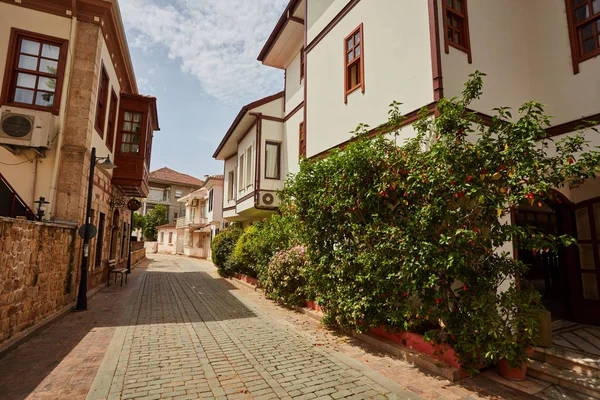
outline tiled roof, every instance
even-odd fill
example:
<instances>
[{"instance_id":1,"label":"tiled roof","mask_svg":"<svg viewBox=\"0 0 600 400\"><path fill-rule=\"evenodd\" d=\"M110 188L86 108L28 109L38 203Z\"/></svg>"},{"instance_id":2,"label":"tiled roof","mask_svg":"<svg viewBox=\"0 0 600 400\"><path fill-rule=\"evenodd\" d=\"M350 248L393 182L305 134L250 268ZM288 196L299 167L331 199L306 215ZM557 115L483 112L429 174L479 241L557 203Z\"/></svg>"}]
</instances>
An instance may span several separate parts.
<instances>
[{"instance_id":1,"label":"tiled roof","mask_svg":"<svg viewBox=\"0 0 600 400\"><path fill-rule=\"evenodd\" d=\"M170 182L199 187L203 186L204 182L201 180L192 176L175 171L167 167L164 167L157 170L150 172L149 179L152 180L157 180Z\"/></svg>"},{"instance_id":2,"label":"tiled roof","mask_svg":"<svg viewBox=\"0 0 600 400\"><path fill-rule=\"evenodd\" d=\"M175 221L159 226L155 227L158 229L162 229L175 228L176 226L176 221Z\"/></svg>"}]
</instances>

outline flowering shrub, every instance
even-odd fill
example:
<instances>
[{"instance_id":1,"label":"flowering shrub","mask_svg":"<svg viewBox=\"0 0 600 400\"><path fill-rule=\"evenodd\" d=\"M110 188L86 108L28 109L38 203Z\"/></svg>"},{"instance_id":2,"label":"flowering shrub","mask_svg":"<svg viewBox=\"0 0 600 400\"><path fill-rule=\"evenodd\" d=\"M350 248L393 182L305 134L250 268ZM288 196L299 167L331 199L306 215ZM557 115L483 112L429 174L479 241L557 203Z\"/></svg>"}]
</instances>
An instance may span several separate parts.
<instances>
[{"instance_id":1,"label":"flowering shrub","mask_svg":"<svg viewBox=\"0 0 600 400\"><path fill-rule=\"evenodd\" d=\"M230 275L235 271L232 271L232 259L233 251L238 240L242 233L242 229L235 227L231 227L224 230L214 237L211 246L213 263L217 266L219 273L223 275Z\"/></svg>"},{"instance_id":2,"label":"flowering shrub","mask_svg":"<svg viewBox=\"0 0 600 400\"><path fill-rule=\"evenodd\" d=\"M265 284L265 290L269 298L292 305L301 305L306 298L304 289L305 281L303 275L303 271L307 265L304 246L297 246L290 249L277 252L271 259L268 268Z\"/></svg>"},{"instance_id":3,"label":"flowering shrub","mask_svg":"<svg viewBox=\"0 0 600 400\"><path fill-rule=\"evenodd\" d=\"M288 181L282 194L284 215L297 221L299 240L306 245L309 262L303 270L309 292L326 311L327 320L334 324L360 331L383 325L409 331L425 331L429 340L451 344L464 366L474 368L483 361L507 358L516 365L526 357L526 349L536 338L536 316L541 306L536 292L519 283L527 270L527 265L513 259L501 246L518 239L520 248L539 251L573 243L571 237L542 234L536 228L509 224L510 212L521 204L535 206L556 198L554 190L567 185L576 186L599 173L600 153L591 150L581 135L572 135L556 143L545 132L550 120L539 103L530 102L523 105L514 119L509 108L499 108L491 123L484 125L476 114L468 109L470 103L481 96L483 74L475 72L465 86L462 99L443 99L438 104L438 114L434 119L425 109L414 126L417 135L398 146L392 140L402 119L396 102L392 104L389 123L381 127L388 134L369 139L366 125L358 127L354 141L343 150L334 150L326 158L302 162L299 173Z\"/></svg>"}]
</instances>

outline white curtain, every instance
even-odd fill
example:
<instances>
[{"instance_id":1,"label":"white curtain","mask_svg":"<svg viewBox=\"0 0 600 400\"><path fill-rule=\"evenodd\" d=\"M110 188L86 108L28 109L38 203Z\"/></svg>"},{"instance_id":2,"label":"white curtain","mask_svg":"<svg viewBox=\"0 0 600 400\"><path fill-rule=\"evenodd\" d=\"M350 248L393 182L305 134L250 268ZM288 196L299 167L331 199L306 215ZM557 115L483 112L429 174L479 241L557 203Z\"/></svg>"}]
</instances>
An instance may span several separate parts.
<instances>
[{"instance_id":1,"label":"white curtain","mask_svg":"<svg viewBox=\"0 0 600 400\"><path fill-rule=\"evenodd\" d=\"M278 178L278 168L279 170L278 161L278 156L277 152L278 146L271 144L267 144L266 149L266 176L270 178Z\"/></svg>"}]
</instances>

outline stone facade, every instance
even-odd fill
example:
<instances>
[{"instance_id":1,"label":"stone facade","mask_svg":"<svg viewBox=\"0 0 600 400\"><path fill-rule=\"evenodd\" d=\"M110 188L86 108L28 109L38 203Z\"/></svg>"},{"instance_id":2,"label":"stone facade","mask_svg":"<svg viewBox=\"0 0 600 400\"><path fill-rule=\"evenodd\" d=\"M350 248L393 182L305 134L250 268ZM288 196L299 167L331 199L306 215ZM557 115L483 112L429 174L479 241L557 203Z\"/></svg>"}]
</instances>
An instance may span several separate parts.
<instances>
[{"instance_id":1,"label":"stone facade","mask_svg":"<svg viewBox=\"0 0 600 400\"><path fill-rule=\"evenodd\" d=\"M0 343L31 326L54 314L75 300L77 292L78 270L74 264L76 228L57 224L26 221L0 217Z\"/></svg>"}]
</instances>

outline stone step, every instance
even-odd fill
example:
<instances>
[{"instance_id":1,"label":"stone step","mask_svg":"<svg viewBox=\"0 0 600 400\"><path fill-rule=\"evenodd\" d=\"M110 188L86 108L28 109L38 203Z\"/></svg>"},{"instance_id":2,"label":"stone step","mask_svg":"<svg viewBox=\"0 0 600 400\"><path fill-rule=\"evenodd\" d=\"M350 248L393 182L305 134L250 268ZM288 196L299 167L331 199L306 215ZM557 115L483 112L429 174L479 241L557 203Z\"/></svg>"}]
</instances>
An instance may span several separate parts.
<instances>
[{"instance_id":1,"label":"stone step","mask_svg":"<svg viewBox=\"0 0 600 400\"><path fill-rule=\"evenodd\" d=\"M586 376L578 373L570 369L563 368L533 359L529 363L527 371L528 375L580 393L582 393L593 398L600 399L600 379L593 376Z\"/></svg>"},{"instance_id":2,"label":"stone step","mask_svg":"<svg viewBox=\"0 0 600 400\"><path fill-rule=\"evenodd\" d=\"M546 363L561 368L570 370L584 376L600 379L600 358L588 354L584 354L559 347L554 347L550 348L536 348L535 353L530 357L534 360Z\"/></svg>"}]
</instances>

